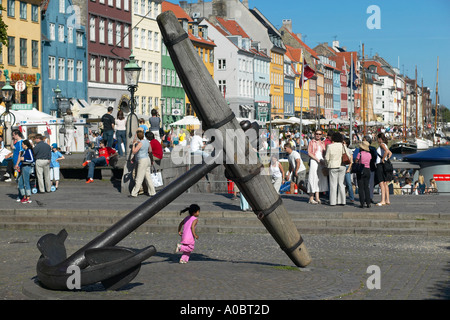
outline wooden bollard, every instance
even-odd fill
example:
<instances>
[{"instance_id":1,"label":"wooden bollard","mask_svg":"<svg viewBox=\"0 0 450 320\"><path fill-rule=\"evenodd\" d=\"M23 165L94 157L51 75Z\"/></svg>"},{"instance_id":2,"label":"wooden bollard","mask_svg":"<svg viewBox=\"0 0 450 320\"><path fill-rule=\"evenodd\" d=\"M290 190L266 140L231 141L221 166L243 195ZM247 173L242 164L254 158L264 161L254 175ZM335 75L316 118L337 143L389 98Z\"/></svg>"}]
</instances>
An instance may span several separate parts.
<instances>
[{"instance_id":1,"label":"wooden bollard","mask_svg":"<svg viewBox=\"0 0 450 320\"><path fill-rule=\"evenodd\" d=\"M241 130L240 126L234 115L202 61L194 47L173 12L168 11L159 15L157 19L164 41L188 97L197 115L202 122L204 129L216 129L219 134L214 136L217 144L223 146L224 155L226 159L224 165L230 178L234 181L268 231L293 262L300 267L305 267L311 262L311 258L301 237L282 201L272 184L268 176L259 174L261 169L261 164L258 159L255 164L248 163L244 164L237 164L239 155L235 151L228 148L226 142L227 130ZM248 146L247 139L241 135L236 135L237 146ZM248 149L247 155L255 151Z\"/></svg>"}]
</instances>

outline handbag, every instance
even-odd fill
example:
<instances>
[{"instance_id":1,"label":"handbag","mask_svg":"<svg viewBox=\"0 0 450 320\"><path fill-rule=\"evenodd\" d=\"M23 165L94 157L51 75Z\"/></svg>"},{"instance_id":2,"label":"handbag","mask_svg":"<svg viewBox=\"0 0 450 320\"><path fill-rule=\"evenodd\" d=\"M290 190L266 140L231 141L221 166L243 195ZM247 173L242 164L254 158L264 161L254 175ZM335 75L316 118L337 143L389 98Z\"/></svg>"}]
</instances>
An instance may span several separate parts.
<instances>
[{"instance_id":1,"label":"handbag","mask_svg":"<svg viewBox=\"0 0 450 320\"><path fill-rule=\"evenodd\" d=\"M355 173L358 174L362 173L362 172L364 169L364 164L358 162L354 162L356 163L353 163L351 169L351 173Z\"/></svg>"},{"instance_id":2,"label":"handbag","mask_svg":"<svg viewBox=\"0 0 450 320\"><path fill-rule=\"evenodd\" d=\"M154 166L153 165L152 170L151 177L153 184L155 188L163 186L163 181L161 172L157 172Z\"/></svg>"},{"instance_id":3,"label":"handbag","mask_svg":"<svg viewBox=\"0 0 450 320\"><path fill-rule=\"evenodd\" d=\"M342 160L342 164L344 165L348 165L352 162L351 161L349 157L345 151L345 147L343 146Z\"/></svg>"},{"instance_id":4,"label":"handbag","mask_svg":"<svg viewBox=\"0 0 450 320\"><path fill-rule=\"evenodd\" d=\"M321 170L322 170L322 174L325 176L328 176L329 175L329 171L328 167L323 166Z\"/></svg>"}]
</instances>

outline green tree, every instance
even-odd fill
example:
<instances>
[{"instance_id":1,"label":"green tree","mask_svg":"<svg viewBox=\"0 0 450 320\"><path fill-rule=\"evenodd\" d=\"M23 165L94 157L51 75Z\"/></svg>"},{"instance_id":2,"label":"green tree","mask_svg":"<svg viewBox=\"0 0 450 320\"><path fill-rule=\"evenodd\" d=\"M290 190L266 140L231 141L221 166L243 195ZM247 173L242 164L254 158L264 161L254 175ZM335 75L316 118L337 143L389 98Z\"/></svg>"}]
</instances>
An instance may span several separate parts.
<instances>
[{"instance_id":1,"label":"green tree","mask_svg":"<svg viewBox=\"0 0 450 320\"><path fill-rule=\"evenodd\" d=\"M8 41L7 29L8 27L3 20L3 15L0 15L0 43L3 45L8 45ZM5 11L3 7L0 4L0 9L1 11ZM0 47L0 48L0 54L2 51L3 46Z\"/></svg>"}]
</instances>

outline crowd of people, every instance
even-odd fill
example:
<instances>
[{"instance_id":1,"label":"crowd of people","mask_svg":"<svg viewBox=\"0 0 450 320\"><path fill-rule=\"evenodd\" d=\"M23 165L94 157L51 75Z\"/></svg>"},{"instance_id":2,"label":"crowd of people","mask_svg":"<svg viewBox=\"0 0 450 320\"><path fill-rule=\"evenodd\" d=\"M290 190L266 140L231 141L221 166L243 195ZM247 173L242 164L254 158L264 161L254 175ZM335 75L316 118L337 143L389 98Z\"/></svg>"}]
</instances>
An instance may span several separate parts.
<instances>
[{"instance_id":1,"label":"crowd of people","mask_svg":"<svg viewBox=\"0 0 450 320\"><path fill-rule=\"evenodd\" d=\"M290 184L289 190L292 194L295 187L308 195L310 204L321 204L324 198L328 198L328 205L346 205L347 193L350 203L355 203L355 193L359 194L359 208L370 208L372 204L379 206L390 206L390 194L414 194L437 193L436 182L431 178L429 185L425 185L423 175L412 186L409 172L395 172L390 161L392 154L388 147L388 140L385 133L375 131L363 136L355 132L357 147L351 150L350 139L341 132L334 130L329 130L324 137L324 130L319 129L312 133L300 135L296 131L292 132L287 131L279 135L277 147L285 151L288 158L289 170L285 173L277 157L273 156L269 167L273 185L277 191L281 192L281 187L287 180ZM309 155L308 172L298 152L303 151ZM382 199L378 202L374 202L374 190L377 185ZM377 143L377 148L371 144L375 136ZM406 176L405 182L401 185L400 180Z\"/></svg>"},{"instance_id":2,"label":"crowd of people","mask_svg":"<svg viewBox=\"0 0 450 320\"><path fill-rule=\"evenodd\" d=\"M60 161L65 159L60 150L56 144L49 145L44 136L40 134L34 134L25 139L21 131L16 129L12 131L12 150L6 149L3 144L3 138L0 138L1 145L2 150L7 150L4 157L7 169L3 180L9 182L15 178L18 184L18 193L17 202L26 203L32 203L31 195L38 192L43 193L54 191L58 189L60 177Z\"/></svg>"},{"instance_id":3,"label":"crowd of people","mask_svg":"<svg viewBox=\"0 0 450 320\"><path fill-rule=\"evenodd\" d=\"M285 171L278 158L272 157L269 169L274 187L279 193L287 181L289 193L294 193L294 189L300 190L309 196L309 204L321 204L326 196L330 206L346 205L347 193L351 204L355 202L355 194L359 195L360 208L369 207L374 203L374 189L378 184L381 196L377 206L390 205L390 194L425 194L437 192L436 182L432 178L427 186L422 175L413 183L409 172L394 172L390 163L392 153L388 147L388 137L394 138L402 132L395 127L390 129L369 130L365 136L356 129L353 133L353 144L343 131L331 130L325 131L321 129L302 134L297 131L284 131L269 141L273 145L269 147L267 138L260 139L261 148L277 148L281 153L286 152L289 168ZM56 144L50 146L43 135L31 135L25 140L20 130L14 130L12 151L3 157L7 162L7 172L3 181L11 181L16 172L18 184L18 202L31 203L31 181L36 178L36 189L40 192L48 192L57 190L60 178L60 161L65 159L63 154L70 155L70 139L73 128L73 116L69 109L65 117L65 136L69 136L65 144L66 151L62 153ZM159 164L165 152L170 152L176 145L189 146L192 155L207 156L203 150L207 143L197 130L171 129L165 132L161 127L161 120L155 108L147 122L142 117L130 148L136 167L134 174L136 184L130 195L135 198L142 190L142 186L146 184L149 195L155 195L155 190L150 175L155 162ZM91 151L87 153L86 160L82 165L88 167L86 184L94 182L94 168L111 165L112 160L124 156L127 142L126 129L126 118L120 109L115 118L112 114L114 108L108 108L107 112L101 119L102 132L90 131L85 140ZM307 168L302 160L300 152L308 153L309 158ZM245 211L250 208L241 194L241 206ZM377 140L377 148L371 144ZM351 145L357 145L357 149L351 149ZM235 195L239 191L234 187Z\"/></svg>"}]
</instances>

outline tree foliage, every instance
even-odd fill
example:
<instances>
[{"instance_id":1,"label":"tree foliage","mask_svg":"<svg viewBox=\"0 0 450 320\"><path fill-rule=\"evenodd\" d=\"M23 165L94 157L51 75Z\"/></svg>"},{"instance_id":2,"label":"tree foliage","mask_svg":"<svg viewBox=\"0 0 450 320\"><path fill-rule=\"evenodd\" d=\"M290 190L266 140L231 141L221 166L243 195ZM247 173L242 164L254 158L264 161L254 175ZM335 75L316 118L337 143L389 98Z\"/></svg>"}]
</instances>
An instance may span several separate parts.
<instances>
[{"instance_id":1,"label":"tree foliage","mask_svg":"<svg viewBox=\"0 0 450 320\"><path fill-rule=\"evenodd\" d=\"M8 26L6 24L3 20L3 15L0 15L0 43L7 46L8 44L8 39L7 30ZM5 11L3 7L0 4L0 9L1 11ZM3 46L0 47L0 48L0 54L2 51Z\"/></svg>"}]
</instances>

